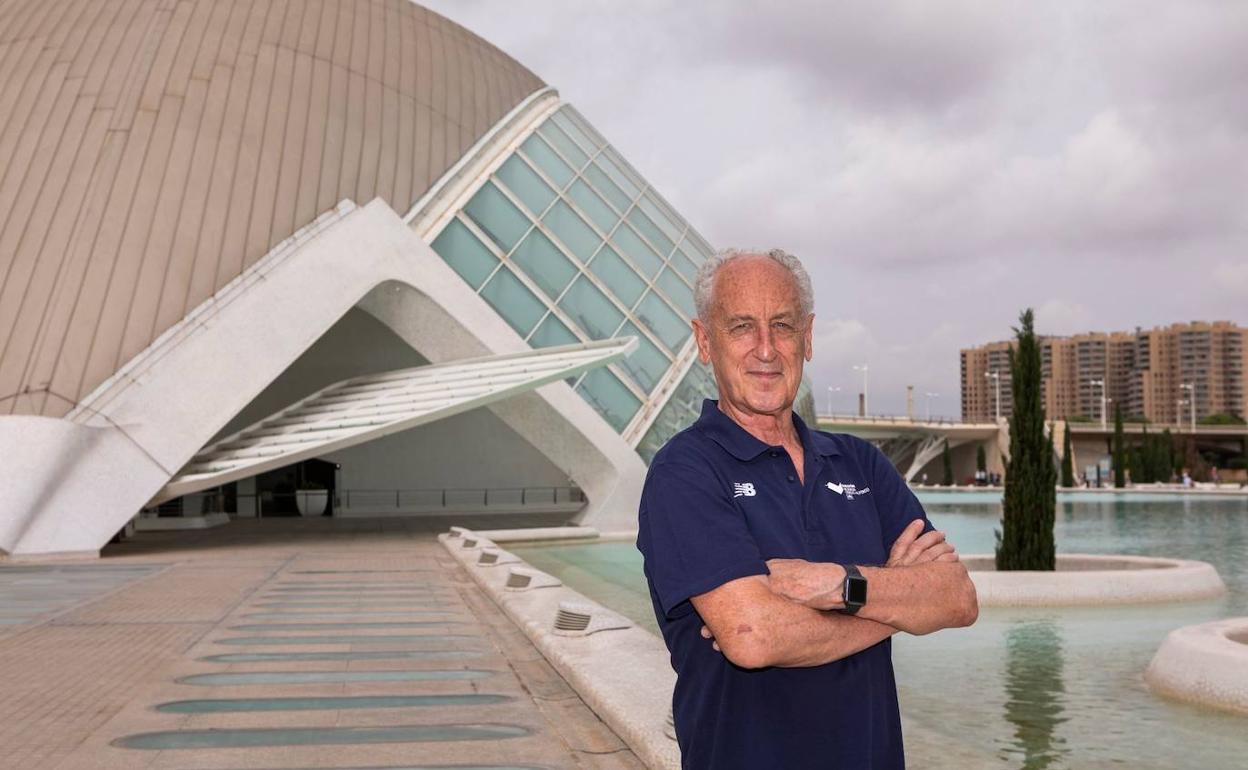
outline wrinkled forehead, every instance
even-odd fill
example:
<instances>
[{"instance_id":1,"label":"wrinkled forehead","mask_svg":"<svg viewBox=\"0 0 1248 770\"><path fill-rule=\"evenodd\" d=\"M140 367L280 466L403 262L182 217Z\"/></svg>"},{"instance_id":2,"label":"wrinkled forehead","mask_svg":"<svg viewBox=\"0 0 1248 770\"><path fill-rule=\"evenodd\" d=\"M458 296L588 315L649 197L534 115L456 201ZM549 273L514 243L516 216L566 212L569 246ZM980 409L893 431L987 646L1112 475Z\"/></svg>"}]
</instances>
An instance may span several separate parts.
<instances>
[{"instance_id":1,"label":"wrinkled forehead","mask_svg":"<svg viewBox=\"0 0 1248 770\"><path fill-rule=\"evenodd\" d=\"M800 292L796 280L787 268L765 257L740 257L727 263L716 272L713 297L713 311L723 317L731 317L742 315L757 317L774 317L780 315L789 315L798 319L801 314Z\"/></svg>"}]
</instances>

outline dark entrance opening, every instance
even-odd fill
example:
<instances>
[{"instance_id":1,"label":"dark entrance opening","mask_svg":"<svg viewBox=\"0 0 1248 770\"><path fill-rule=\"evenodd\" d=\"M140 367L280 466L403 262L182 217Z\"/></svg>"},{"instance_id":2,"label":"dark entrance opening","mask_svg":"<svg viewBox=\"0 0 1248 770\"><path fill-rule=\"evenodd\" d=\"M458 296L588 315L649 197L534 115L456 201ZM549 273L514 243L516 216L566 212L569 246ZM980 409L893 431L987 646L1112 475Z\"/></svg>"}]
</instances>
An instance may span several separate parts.
<instances>
[{"instance_id":1,"label":"dark entrance opening","mask_svg":"<svg viewBox=\"0 0 1248 770\"><path fill-rule=\"evenodd\" d=\"M256 492L260 502L259 515L264 517L275 516L300 516L299 504L314 510L319 506L320 492L325 492L324 516L333 516L338 464L318 459L310 459L260 474L256 478Z\"/></svg>"}]
</instances>

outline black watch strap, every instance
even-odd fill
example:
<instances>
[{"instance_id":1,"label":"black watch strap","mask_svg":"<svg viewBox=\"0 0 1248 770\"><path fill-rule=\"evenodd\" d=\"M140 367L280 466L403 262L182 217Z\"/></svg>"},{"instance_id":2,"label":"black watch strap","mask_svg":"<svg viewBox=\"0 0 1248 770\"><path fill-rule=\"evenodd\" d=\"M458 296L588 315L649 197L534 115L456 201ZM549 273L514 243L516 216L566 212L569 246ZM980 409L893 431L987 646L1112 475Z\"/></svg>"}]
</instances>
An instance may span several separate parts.
<instances>
[{"instance_id":1,"label":"black watch strap","mask_svg":"<svg viewBox=\"0 0 1248 770\"><path fill-rule=\"evenodd\" d=\"M851 615L856 614L865 603L866 585L866 579L856 564L843 564L842 567L846 573L842 587L842 596L845 606L839 612ZM855 583L860 584L862 601L851 601L851 586Z\"/></svg>"}]
</instances>

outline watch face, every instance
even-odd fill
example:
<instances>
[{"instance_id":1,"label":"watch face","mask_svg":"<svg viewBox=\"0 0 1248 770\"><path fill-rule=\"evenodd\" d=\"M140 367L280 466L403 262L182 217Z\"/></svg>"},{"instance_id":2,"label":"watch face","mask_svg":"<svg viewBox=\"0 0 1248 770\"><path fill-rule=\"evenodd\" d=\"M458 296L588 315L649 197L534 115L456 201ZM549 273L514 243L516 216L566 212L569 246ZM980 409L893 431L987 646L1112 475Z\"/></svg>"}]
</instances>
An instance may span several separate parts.
<instances>
[{"instance_id":1,"label":"watch face","mask_svg":"<svg viewBox=\"0 0 1248 770\"><path fill-rule=\"evenodd\" d=\"M856 576L850 576L847 581L846 599L846 603L851 604L860 605L865 604L867 597L867 582L865 578Z\"/></svg>"}]
</instances>

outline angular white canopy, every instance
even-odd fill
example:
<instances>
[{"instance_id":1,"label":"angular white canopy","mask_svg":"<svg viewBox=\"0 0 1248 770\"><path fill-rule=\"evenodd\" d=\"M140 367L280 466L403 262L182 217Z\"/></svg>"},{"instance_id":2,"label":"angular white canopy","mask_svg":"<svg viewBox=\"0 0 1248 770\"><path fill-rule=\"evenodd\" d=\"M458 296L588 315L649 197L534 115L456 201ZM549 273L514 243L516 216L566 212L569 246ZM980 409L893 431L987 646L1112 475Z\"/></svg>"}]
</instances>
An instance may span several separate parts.
<instances>
[{"instance_id":1,"label":"angular white canopy","mask_svg":"<svg viewBox=\"0 0 1248 770\"><path fill-rule=\"evenodd\" d=\"M405 369L347 379L322 389L278 413L202 449L153 497L151 504L237 480L333 451L350 447L482 406L619 360L636 348L636 338L626 337Z\"/></svg>"}]
</instances>

